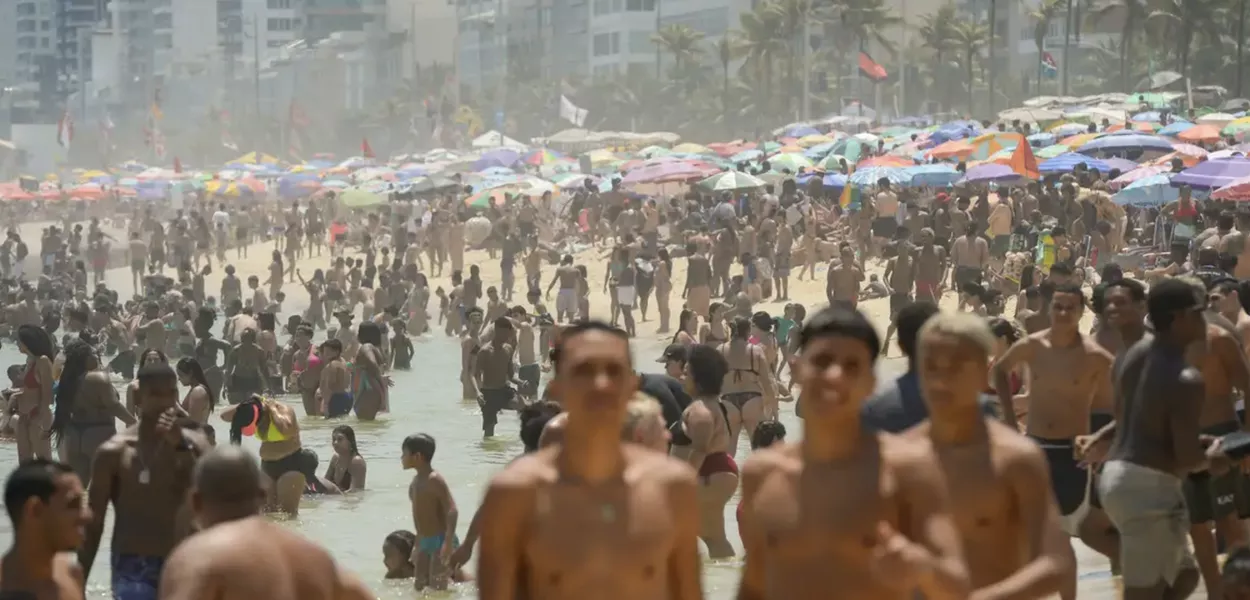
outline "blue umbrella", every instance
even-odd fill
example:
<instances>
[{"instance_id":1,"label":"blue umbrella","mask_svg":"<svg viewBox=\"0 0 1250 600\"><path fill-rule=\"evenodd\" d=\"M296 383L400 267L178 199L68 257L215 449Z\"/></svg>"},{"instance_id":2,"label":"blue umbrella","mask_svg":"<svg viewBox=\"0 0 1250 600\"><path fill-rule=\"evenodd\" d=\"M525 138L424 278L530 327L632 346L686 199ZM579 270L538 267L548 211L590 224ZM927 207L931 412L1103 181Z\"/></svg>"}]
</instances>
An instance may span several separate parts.
<instances>
[{"instance_id":1,"label":"blue umbrella","mask_svg":"<svg viewBox=\"0 0 1250 600\"><path fill-rule=\"evenodd\" d=\"M1155 135L1130 132L1106 135L1090 141L1080 147L1076 151L1083 154L1087 154L1103 152L1150 151L1172 152L1172 142Z\"/></svg>"},{"instance_id":2,"label":"blue umbrella","mask_svg":"<svg viewBox=\"0 0 1250 600\"><path fill-rule=\"evenodd\" d=\"M839 173L825 173L821 179L822 186L832 188L845 188L847 181L847 177ZM801 185L808 185L811 180L821 174L813 171L807 171L797 177L795 182Z\"/></svg>"},{"instance_id":3,"label":"blue umbrella","mask_svg":"<svg viewBox=\"0 0 1250 600\"><path fill-rule=\"evenodd\" d=\"M1084 164L1089 168L1102 172L1110 172L1111 166L1101 160L1081 154L1069 152L1044 161L1037 166L1042 174L1065 173L1073 171L1077 165Z\"/></svg>"},{"instance_id":4,"label":"blue umbrella","mask_svg":"<svg viewBox=\"0 0 1250 600\"><path fill-rule=\"evenodd\" d=\"M1024 179L1009 166L993 163L985 163L973 167L968 170L962 181L966 183L1014 183Z\"/></svg>"},{"instance_id":5,"label":"blue umbrella","mask_svg":"<svg viewBox=\"0 0 1250 600\"><path fill-rule=\"evenodd\" d=\"M730 157L730 161L735 163L753 161L763 157L763 151L758 149L748 149L737 153Z\"/></svg>"},{"instance_id":6,"label":"blue umbrella","mask_svg":"<svg viewBox=\"0 0 1250 600\"><path fill-rule=\"evenodd\" d=\"M1182 120L1178 120L1160 129L1157 133L1162 136L1174 137L1187 130L1195 126L1193 123Z\"/></svg>"},{"instance_id":7,"label":"blue umbrella","mask_svg":"<svg viewBox=\"0 0 1250 600\"><path fill-rule=\"evenodd\" d=\"M974 121L954 121L941 126L929 136L929 140L935 145L937 145L951 140L975 137L981 133L981 128L979 124Z\"/></svg>"},{"instance_id":8,"label":"blue umbrella","mask_svg":"<svg viewBox=\"0 0 1250 600\"><path fill-rule=\"evenodd\" d=\"M415 166L396 171L396 177L400 180L407 180L422 176L428 175L428 171L424 168Z\"/></svg>"},{"instance_id":9,"label":"blue umbrella","mask_svg":"<svg viewBox=\"0 0 1250 600\"><path fill-rule=\"evenodd\" d=\"M1056 144L1057 138L1055 134L1042 132L1044 133L1036 133L1027 137L1027 141L1034 147L1041 148Z\"/></svg>"},{"instance_id":10,"label":"blue umbrella","mask_svg":"<svg viewBox=\"0 0 1250 600\"><path fill-rule=\"evenodd\" d=\"M1160 112L1156 111L1149 111L1145 112L1139 113L1131 117L1131 121L1152 122L1154 123L1161 122L1162 118Z\"/></svg>"},{"instance_id":11,"label":"blue umbrella","mask_svg":"<svg viewBox=\"0 0 1250 600\"><path fill-rule=\"evenodd\" d=\"M805 125L799 125L790 128L785 131L784 136L785 137L801 138L810 135L819 135L821 132L813 127Z\"/></svg>"},{"instance_id":12,"label":"blue umbrella","mask_svg":"<svg viewBox=\"0 0 1250 600\"><path fill-rule=\"evenodd\" d=\"M903 171L910 176L910 186L928 186L933 187L944 186L952 184L961 178L962 174L954 169L952 165L941 163L905 167Z\"/></svg>"},{"instance_id":13,"label":"blue umbrella","mask_svg":"<svg viewBox=\"0 0 1250 600\"><path fill-rule=\"evenodd\" d=\"M892 167L869 167L855 171L849 178L850 183L862 186L875 185L880 179L887 179L891 184L900 185L905 185L910 182L911 177L904 169Z\"/></svg>"},{"instance_id":14,"label":"blue umbrella","mask_svg":"<svg viewBox=\"0 0 1250 600\"><path fill-rule=\"evenodd\" d=\"M833 141L819 144L806 149L803 154L814 161L818 161L828 155L837 144L839 142Z\"/></svg>"},{"instance_id":15,"label":"blue umbrella","mask_svg":"<svg viewBox=\"0 0 1250 600\"><path fill-rule=\"evenodd\" d=\"M1195 189L1202 190L1214 190L1229 184L1236 180L1250 175L1250 160L1243 157L1233 157L1224 159L1212 159L1201 162L1196 165L1181 172L1172 179L1172 185L1178 187L1182 185L1188 185Z\"/></svg>"},{"instance_id":16,"label":"blue umbrella","mask_svg":"<svg viewBox=\"0 0 1250 600\"><path fill-rule=\"evenodd\" d=\"M1167 173L1161 173L1139 179L1112 196L1114 203L1120 205L1143 206L1162 206L1177 199L1179 195L1179 189L1171 187L1172 174Z\"/></svg>"},{"instance_id":17,"label":"blue umbrella","mask_svg":"<svg viewBox=\"0 0 1250 600\"><path fill-rule=\"evenodd\" d=\"M517 163L520 159L520 154L515 150L507 148L497 148L483 153L473 164L474 171L482 171L491 167L510 167Z\"/></svg>"}]
</instances>

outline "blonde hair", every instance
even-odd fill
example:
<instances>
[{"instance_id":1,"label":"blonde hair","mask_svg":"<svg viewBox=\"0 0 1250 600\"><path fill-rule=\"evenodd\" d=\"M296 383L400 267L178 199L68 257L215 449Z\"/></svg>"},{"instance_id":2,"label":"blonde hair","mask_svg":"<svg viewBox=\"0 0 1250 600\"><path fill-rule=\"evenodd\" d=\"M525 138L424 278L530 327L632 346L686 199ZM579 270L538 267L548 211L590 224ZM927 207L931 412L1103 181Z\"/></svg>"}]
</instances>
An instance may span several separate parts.
<instances>
[{"instance_id":1,"label":"blonde hair","mask_svg":"<svg viewBox=\"0 0 1250 600\"><path fill-rule=\"evenodd\" d=\"M625 421L622 428L622 438L628 440L632 439L640 424L650 418L663 420L663 413L661 404L653 397L640 391L635 393L628 403Z\"/></svg>"},{"instance_id":2,"label":"blonde hair","mask_svg":"<svg viewBox=\"0 0 1250 600\"><path fill-rule=\"evenodd\" d=\"M969 344L981 350L987 358L993 356L996 345L996 339L985 318L970 313L950 312L941 312L929 319L922 327L919 334L921 352L923 349L923 340L931 335L938 334L952 337Z\"/></svg>"}]
</instances>

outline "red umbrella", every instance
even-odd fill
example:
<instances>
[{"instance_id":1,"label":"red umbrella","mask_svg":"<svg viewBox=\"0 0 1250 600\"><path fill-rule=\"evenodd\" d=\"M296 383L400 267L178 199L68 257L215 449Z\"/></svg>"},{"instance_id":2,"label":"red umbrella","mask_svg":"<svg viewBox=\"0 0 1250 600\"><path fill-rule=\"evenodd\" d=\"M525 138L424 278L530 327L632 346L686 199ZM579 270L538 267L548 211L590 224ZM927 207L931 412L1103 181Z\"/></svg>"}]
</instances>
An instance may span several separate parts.
<instances>
[{"instance_id":1,"label":"red umbrella","mask_svg":"<svg viewBox=\"0 0 1250 600\"><path fill-rule=\"evenodd\" d=\"M1244 177L1233 181L1233 182L1227 185L1218 189L1211 194L1210 198L1219 200L1240 201L1250 201L1250 177Z\"/></svg>"}]
</instances>

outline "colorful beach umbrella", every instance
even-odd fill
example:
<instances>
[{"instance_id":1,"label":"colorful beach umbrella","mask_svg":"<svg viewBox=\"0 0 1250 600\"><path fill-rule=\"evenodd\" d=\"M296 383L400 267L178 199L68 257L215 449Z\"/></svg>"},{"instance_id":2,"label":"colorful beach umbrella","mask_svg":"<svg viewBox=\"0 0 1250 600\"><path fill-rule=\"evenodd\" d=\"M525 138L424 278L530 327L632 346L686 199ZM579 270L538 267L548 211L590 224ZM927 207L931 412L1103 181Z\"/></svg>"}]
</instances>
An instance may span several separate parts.
<instances>
[{"instance_id":1,"label":"colorful beach umbrella","mask_svg":"<svg viewBox=\"0 0 1250 600\"><path fill-rule=\"evenodd\" d=\"M1122 189L1111 197L1114 203L1121 205L1144 206L1162 206L1178 198L1179 191L1171 186L1171 175L1167 173L1157 173L1137 180Z\"/></svg>"},{"instance_id":2,"label":"colorful beach umbrella","mask_svg":"<svg viewBox=\"0 0 1250 600\"><path fill-rule=\"evenodd\" d=\"M801 169L810 169L814 167L814 163L802 154L794 153L784 153L770 157L768 161L772 168L779 171L788 170L793 173L797 173Z\"/></svg>"},{"instance_id":3,"label":"colorful beach umbrella","mask_svg":"<svg viewBox=\"0 0 1250 600\"><path fill-rule=\"evenodd\" d=\"M707 178L699 182L700 186L713 191L729 191L760 188L766 185L765 181L741 171L726 171Z\"/></svg>"}]
</instances>

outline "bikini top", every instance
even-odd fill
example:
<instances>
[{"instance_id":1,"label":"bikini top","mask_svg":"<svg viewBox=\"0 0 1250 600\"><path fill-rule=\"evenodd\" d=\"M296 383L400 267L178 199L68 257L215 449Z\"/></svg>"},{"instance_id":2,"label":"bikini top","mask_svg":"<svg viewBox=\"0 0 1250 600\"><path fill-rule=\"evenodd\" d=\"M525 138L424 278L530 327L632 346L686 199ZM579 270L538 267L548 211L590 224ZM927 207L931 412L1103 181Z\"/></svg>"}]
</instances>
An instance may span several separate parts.
<instances>
[{"instance_id":1,"label":"bikini top","mask_svg":"<svg viewBox=\"0 0 1250 600\"><path fill-rule=\"evenodd\" d=\"M754 367L754 354L751 350L751 345L746 345L747 353L751 368L741 368L729 367L733 373L735 382L742 382L742 372L748 372L758 377L759 373ZM728 355L729 343L721 344L720 351L725 358L727 363L730 361Z\"/></svg>"},{"instance_id":2,"label":"bikini top","mask_svg":"<svg viewBox=\"0 0 1250 600\"><path fill-rule=\"evenodd\" d=\"M670 435L670 441L673 446L685 447L690 445L694 442L685 432L682 421L678 420L669 427ZM729 425L729 417L727 408L722 401L718 401L718 405L722 413L727 431L732 441L732 431Z\"/></svg>"},{"instance_id":3,"label":"bikini top","mask_svg":"<svg viewBox=\"0 0 1250 600\"><path fill-rule=\"evenodd\" d=\"M349 469L345 468L342 475L338 480L334 481L335 485L341 490L346 490L351 488L352 477Z\"/></svg>"}]
</instances>

